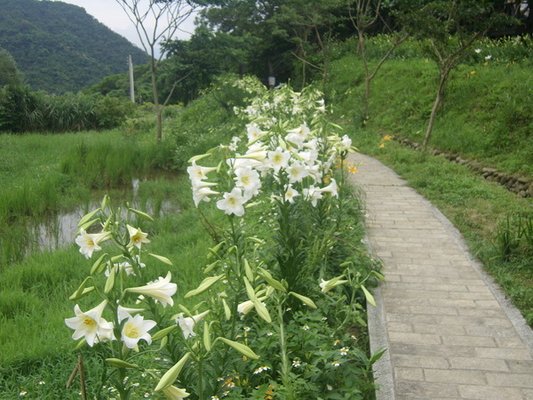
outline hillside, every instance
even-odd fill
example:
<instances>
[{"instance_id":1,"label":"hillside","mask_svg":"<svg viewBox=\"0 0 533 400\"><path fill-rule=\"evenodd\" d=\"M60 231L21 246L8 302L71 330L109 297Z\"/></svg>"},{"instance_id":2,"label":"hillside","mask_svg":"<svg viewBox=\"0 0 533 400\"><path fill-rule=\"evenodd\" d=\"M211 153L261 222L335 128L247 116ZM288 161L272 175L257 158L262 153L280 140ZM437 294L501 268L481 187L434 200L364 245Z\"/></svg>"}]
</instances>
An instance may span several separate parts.
<instances>
[{"instance_id":1,"label":"hillside","mask_svg":"<svg viewBox=\"0 0 533 400\"><path fill-rule=\"evenodd\" d=\"M127 56L131 53L136 64L147 62L145 53L86 13L81 7L59 2L28 0L0 0L0 46L8 51L14 58L26 81L32 88L57 93L75 91L99 81L105 76L127 70Z\"/></svg>"}]
</instances>

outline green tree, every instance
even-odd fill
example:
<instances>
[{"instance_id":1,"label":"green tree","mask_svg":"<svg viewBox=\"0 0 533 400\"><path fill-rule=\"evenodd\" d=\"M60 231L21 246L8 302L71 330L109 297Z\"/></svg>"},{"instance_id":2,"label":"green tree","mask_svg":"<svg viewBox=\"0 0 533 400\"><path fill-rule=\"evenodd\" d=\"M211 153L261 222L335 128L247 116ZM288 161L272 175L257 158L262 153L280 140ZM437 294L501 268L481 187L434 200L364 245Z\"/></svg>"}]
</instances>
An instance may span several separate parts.
<instances>
[{"instance_id":1,"label":"green tree","mask_svg":"<svg viewBox=\"0 0 533 400\"><path fill-rule=\"evenodd\" d=\"M423 141L423 148L426 149L431 136L437 113L443 102L451 71L460 63L468 49L472 47L477 40L488 33L492 29L499 29L503 26L511 24L516 21L494 8L494 0L434 0L432 1L417 1L418 8L411 13L402 16L405 28L418 38L423 41L425 53L437 63L439 73L437 90Z\"/></svg>"},{"instance_id":2,"label":"green tree","mask_svg":"<svg viewBox=\"0 0 533 400\"><path fill-rule=\"evenodd\" d=\"M379 0L347 0L347 6L349 18L353 26L357 33L357 52L363 62L364 72L364 90L362 98L361 119L361 124L364 128L369 118L369 102L371 90L371 83L379 71L382 66L390 56L394 50L404 42L408 36L405 32L391 29L384 21L381 14L382 9L390 5L390 2ZM385 30L394 35L391 45L379 61L371 69L366 51L366 42L369 32L378 22L382 22ZM397 8L395 12L400 12Z\"/></svg>"},{"instance_id":3,"label":"green tree","mask_svg":"<svg viewBox=\"0 0 533 400\"><path fill-rule=\"evenodd\" d=\"M164 51L157 55L156 50L162 40L172 38L186 19L190 16L194 9L194 2L187 0L150 0L146 1L138 0L115 0L122 8L130 20L134 25L143 48L150 55L150 66L152 93L156 116L156 138L158 142L162 140L163 114L163 109L166 103L160 103L158 84L158 71L159 65L164 56ZM176 88L176 83L171 86Z\"/></svg>"},{"instance_id":4,"label":"green tree","mask_svg":"<svg viewBox=\"0 0 533 400\"><path fill-rule=\"evenodd\" d=\"M18 85L22 83L22 78L21 74L18 69L15 61L8 51L4 49L0 48L0 87L7 85Z\"/></svg>"}]
</instances>

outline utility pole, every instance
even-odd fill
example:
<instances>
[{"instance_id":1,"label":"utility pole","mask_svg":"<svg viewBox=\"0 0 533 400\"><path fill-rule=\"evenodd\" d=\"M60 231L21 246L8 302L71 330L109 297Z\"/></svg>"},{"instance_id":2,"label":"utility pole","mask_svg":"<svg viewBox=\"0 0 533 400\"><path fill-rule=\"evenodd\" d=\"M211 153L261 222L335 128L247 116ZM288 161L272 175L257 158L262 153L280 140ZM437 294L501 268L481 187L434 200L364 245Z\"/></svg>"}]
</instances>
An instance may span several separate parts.
<instances>
[{"instance_id":1,"label":"utility pole","mask_svg":"<svg viewBox=\"0 0 533 400\"><path fill-rule=\"evenodd\" d=\"M129 72L130 92L130 98L132 103L135 103L135 96L134 81L133 66L132 57L130 54L128 58Z\"/></svg>"}]
</instances>

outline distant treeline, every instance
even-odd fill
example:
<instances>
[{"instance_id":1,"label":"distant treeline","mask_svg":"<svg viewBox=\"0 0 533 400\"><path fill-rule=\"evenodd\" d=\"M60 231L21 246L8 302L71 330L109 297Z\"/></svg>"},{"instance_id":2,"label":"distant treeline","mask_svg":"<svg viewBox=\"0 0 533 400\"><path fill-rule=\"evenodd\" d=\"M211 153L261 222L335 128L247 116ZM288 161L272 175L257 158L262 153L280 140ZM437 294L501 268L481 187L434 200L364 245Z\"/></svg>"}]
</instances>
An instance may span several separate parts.
<instances>
[{"instance_id":1,"label":"distant treeline","mask_svg":"<svg viewBox=\"0 0 533 400\"><path fill-rule=\"evenodd\" d=\"M327 64L336 56L335 52L338 44L358 35L351 19L357 11L358 4L369 3L369 8L363 20L371 18L379 2L380 6L377 20L365 31L370 37L383 34L394 34L407 30L405 15L430 3L439 4L447 10L453 2L446 0L399 0L395 1L329 0L265 0L258 3L253 0L210 0L202 2L208 6L202 10L199 16L199 24L189 40L171 40L162 44L168 58L160 65L158 73L158 89L161 101L165 100L176 81L180 81L171 97L171 102L188 103L213 82L215 77L225 73L257 75L267 85L269 75L275 77L277 82L291 81L297 88L324 74ZM483 36L495 39L505 36L523 35L533 31L531 5L533 1L481 0L461 0L472 4L473 15L484 15L475 8L483 7L517 19L513 24L499 25L497 29L488 30ZM126 73L107 77L88 91L121 96L128 96L128 79ZM149 68L144 65L135 68L137 101L152 101Z\"/></svg>"}]
</instances>

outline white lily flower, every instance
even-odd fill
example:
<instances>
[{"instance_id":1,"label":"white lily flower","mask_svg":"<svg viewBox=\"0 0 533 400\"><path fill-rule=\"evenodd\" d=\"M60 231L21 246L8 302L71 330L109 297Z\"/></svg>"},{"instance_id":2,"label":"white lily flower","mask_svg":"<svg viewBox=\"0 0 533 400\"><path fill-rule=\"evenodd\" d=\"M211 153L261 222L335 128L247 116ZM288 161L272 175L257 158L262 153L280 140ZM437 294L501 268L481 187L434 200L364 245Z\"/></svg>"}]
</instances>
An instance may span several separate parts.
<instances>
[{"instance_id":1,"label":"white lily flower","mask_svg":"<svg viewBox=\"0 0 533 400\"><path fill-rule=\"evenodd\" d=\"M262 166L263 162L253 158L243 158L247 156L237 156L241 158L230 158L226 160L227 165L235 170L239 169L240 168L251 168L256 169Z\"/></svg>"},{"instance_id":2,"label":"white lily flower","mask_svg":"<svg viewBox=\"0 0 533 400\"><path fill-rule=\"evenodd\" d=\"M302 164L303 163L297 162L293 162L287 169L287 171L290 184L291 183L301 182L304 178L308 176L309 174L307 167Z\"/></svg>"},{"instance_id":3,"label":"white lily flower","mask_svg":"<svg viewBox=\"0 0 533 400\"><path fill-rule=\"evenodd\" d=\"M211 200L209 196L219 194L219 192L213 190L208 186L193 186L193 201L196 207L198 207L199 203L203 201L208 202Z\"/></svg>"},{"instance_id":4,"label":"white lily flower","mask_svg":"<svg viewBox=\"0 0 533 400\"><path fill-rule=\"evenodd\" d=\"M288 131L288 135L285 138L285 140L295 145L300 148L301 147L302 147L305 141L308 137L310 134L310 130L306 124L305 123L300 126L300 127Z\"/></svg>"},{"instance_id":5,"label":"white lily flower","mask_svg":"<svg viewBox=\"0 0 533 400\"><path fill-rule=\"evenodd\" d=\"M175 386L171 385L166 387L162 389L163 394L165 395L168 400L181 400L185 398L190 396L190 394L184 389L179 388Z\"/></svg>"},{"instance_id":6,"label":"white lily flower","mask_svg":"<svg viewBox=\"0 0 533 400\"><path fill-rule=\"evenodd\" d=\"M91 348L95 343L110 340L114 340L115 338L113 334L113 323L109 322L102 318L102 314L108 302L104 301L94 308L85 312L81 311L77 303L74 307L75 317L65 319L65 324L70 328L75 330L72 337L75 341L83 337L87 343Z\"/></svg>"},{"instance_id":7,"label":"white lily flower","mask_svg":"<svg viewBox=\"0 0 533 400\"><path fill-rule=\"evenodd\" d=\"M251 123L246 126L247 130L247 135L249 143L254 142L259 139L265 134L255 123Z\"/></svg>"},{"instance_id":8,"label":"white lily flower","mask_svg":"<svg viewBox=\"0 0 533 400\"><path fill-rule=\"evenodd\" d=\"M122 329L122 334L121 338L125 346L131 349L133 349L137 347L139 340L145 340L149 345L152 342L151 335L147 332L152 329L156 326L156 322L152 320L144 320L144 317L140 315L136 315L133 317L130 315L128 315L128 319L125 323Z\"/></svg>"},{"instance_id":9,"label":"white lily flower","mask_svg":"<svg viewBox=\"0 0 533 400\"><path fill-rule=\"evenodd\" d=\"M207 179L207 175L209 172L216 171L217 167L205 167L197 165L193 161L193 165L188 167L187 170L191 182L195 182L202 181L202 180Z\"/></svg>"},{"instance_id":10,"label":"white lily flower","mask_svg":"<svg viewBox=\"0 0 533 400\"><path fill-rule=\"evenodd\" d=\"M183 335L185 339L196 336L194 332L194 328L196 324L204 318L210 311L206 311L202 313L195 315L191 317L183 317L183 313L180 313L177 317L176 321L182 331Z\"/></svg>"},{"instance_id":11,"label":"white lily flower","mask_svg":"<svg viewBox=\"0 0 533 400\"><path fill-rule=\"evenodd\" d=\"M278 147L276 150L268 152L268 158L270 167L274 169L277 173L281 168L285 168L288 166L290 158L290 153Z\"/></svg>"},{"instance_id":12,"label":"white lily flower","mask_svg":"<svg viewBox=\"0 0 533 400\"><path fill-rule=\"evenodd\" d=\"M243 168L239 168L235 170L235 180L236 186L242 188L245 196L250 198L259 194L259 190L261 187L261 183L259 175L256 171L249 167L245 167Z\"/></svg>"},{"instance_id":13,"label":"white lily flower","mask_svg":"<svg viewBox=\"0 0 533 400\"><path fill-rule=\"evenodd\" d=\"M290 204L294 204L295 200L294 199L300 195L293 187L289 185L284 195L284 200L289 202Z\"/></svg>"},{"instance_id":14,"label":"white lily flower","mask_svg":"<svg viewBox=\"0 0 533 400\"><path fill-rule=\"evenodd\" d=\"M312 207L316 207L318 200L322 199L322 191L318 188L317 188L313 185L308 188L305 188L303 191L304 196L307 200L311 201Z\"/></svg>"},{"instance_id":15,"label":"white lily flower","mask_svg":"<svg viewBox=\"0 0 533 400\"><path fill-rule=\"evenodd\" d=\"M335 287L348 282L348 280L342 280L343 276L342 275L338 277L336 277L326 281L322 279L319 285L323 293L327 293Z\"/></svg>"},{"instance_id":16,"label":"white lily flower","mask_svg":"<svg viewBox=\"0 0 533 400\"><path fill-rule=\"evenodd\" d=\"M130 242L128 243L128 247L136 246L140 250L143 243L150 243L150 239L147 239L148 234L143 232L142 232L140 228L133 228L132 226L128 225L127 226L128 231L130 238Z\"/></svg>"},{"instance_id":17,"label":"white lily flower","mask_svg":"<svg viewBox=\"0 0 533 400\"><path fill-rule=\"evenodd\" d=\"M125 318L126 319L135 314L145 311L144 309L134 308L124 307L119 305L117 309L118 322L122 322Z\"/></svg>"},{"instance_id":18,"label":"white lily flower","mask_svg":"<svg viewBox=\"0 0 533 400\"><path fill-rule=\"evenodd\" d=\"M225 214L229 215L233 214L237 216L243 216L245 211L243 206L246 201L240 188L235 188L229 193L224 193L223 198L217 202L217 208L225 212Z\"/></svg>"},{"instance_id":19,"label":"white lily flower","mask_svg":"<svg viewBox=\"0 0 533 400\"><path fill-rule=\"evenodd\" d=\"M239 304L238 305L237 310L239 314L245 315L249 313L253 308L254 310L254 305L252 301L250 300L248 300Z\"/></svg>"},{"instance_id":20,"label":"white lily flower","mask_svg":"<svg viewBox=\"0 0 533 400\"><path fill-rule=\"evenodd\" d=\"M326 112L324 99L321 99L317 101L317 106L318 104L317 111L318 111L322 113Z\"/></svg>"},{"instance_id":21,"label":"white lily flower","mask_svg":"<svg viewBox=\"0 0 533 400\"><path fill-rule=\"evenodd\" d=\"M325 187L318 190L322 193L329 193L334 197L338 197L338 186L335 180L335 179L332 178L330 183Z\"/></svg>"},{"instance_id":22,"label":"white lily flower","mask_svg":"<svg viewBox=\"0 0 533 400\"><path fill-rule=\"evenodd\" d=\"M314 149L310 149L307 151L302 151L298 153L298 156L306 165L311 166L315 164L318 159L319 153L318 155L318 150Z\"/></svg>"},{"instance_id":23,"label":"white lily flower","mask_svg":"<svg viewBox=\"0 0 533 400\"><path fill-rule=\"evenodd\" d=\"M94 251L102 250L98 243L105 241L109 238L109 232L102 232L94 234L88 234L85 230L81 229L79 235L75 239L76 244L80 247L79 252L84 255L87 259L91 258Z\"/></svg>"},{"instance_id":24,"label":"white lily flower","mask_svg":"<svg viewBox=\"0 0 533 400\"><path fill-rule=\"evenodd\" d=\"M135 272L132 266L129 261L125 261L114 265L118 266L118 270L124 270L127 276L134 275L135 275ZM140 257L141 256L137 255L134 257L138 260L137 261L139 268L145 268L147 264L145 264L140 261ZM108 265L104 273L107 278L110 274L110 269Z\"/></svg>"},{"instance_id":25,"label":"white lily flower","mask_svg":"<svg viewBox=\"0 0 533 400\"><path fill-rule=\"evenodd\" d=\"M169 270L165 278L160 277L155 281L141 287L128 288L127 291L144 295L149 296L153 298L164 306L168 305L172 306L174 303L172 297L177 291L177 285L170 282L171 278L171 274Z\"/></svg>"},{"instance_id":26,"label":"white lily flower","mask_svg":"<svg viewBox=\"0 0 533 400\"><path fill-rule=\"evenodd\" d=\"M352 140L346 135L344 135L341 139L340 146L340 150L343 151L349 151L352 145Z\"/></svg>"}]
</instances>

